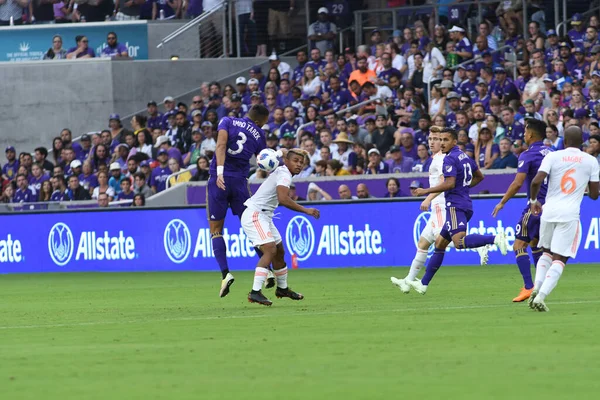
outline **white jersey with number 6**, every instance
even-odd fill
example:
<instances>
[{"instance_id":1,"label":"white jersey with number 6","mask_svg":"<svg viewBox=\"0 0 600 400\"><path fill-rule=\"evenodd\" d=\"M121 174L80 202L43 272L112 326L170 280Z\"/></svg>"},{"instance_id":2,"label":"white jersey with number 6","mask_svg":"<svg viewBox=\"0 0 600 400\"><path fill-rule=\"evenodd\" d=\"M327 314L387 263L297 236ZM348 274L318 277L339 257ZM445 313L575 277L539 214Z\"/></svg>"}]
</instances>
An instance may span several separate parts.
<instances>
[{"instance_id":1,"label":"white jersey with number 6","mask_svg":"<svg viewBox=\"0 0 600 400\"><path fill-rule=\"evenodd\" d=\"M434 187L440 184L444 174L442 170L445 154L440 151L437 154L433 155L429 170L429 183L430 187ZM432 211L438 203L445 210L445 196L443 192L436 197L432 200L431 205Z\"/></svg>"},{"instance_id":2,"label":"white jersey with number 6","mask_svg":"<svg viewBox=\"0 0 600 400\"><path fill-rule=\"evenodd\" d=\"M566 149L550 153L542 161L539 171L548 173L548 188L545 205L543 206L542 219L548 222L567 222L579 219L581 202L589 182L599 182L599 168L598 161L592 156L576 148L570 147Z\"/></svg>"},{"instance_id":3,"label":"white jersey with number 6","mask_svg":"<svg viewBox=\"0 0 600 400\"><path fill-rule=\"evenodd\" d=\"M271 172L269 176L261 185L254 195L243 204L255 211L262 212L272 217L274 210L278 207L279 203L277 193L277 187L280 186L290 187L292 180L292 175L286 166L282 165Z\"/></svg>"}]
</instances>

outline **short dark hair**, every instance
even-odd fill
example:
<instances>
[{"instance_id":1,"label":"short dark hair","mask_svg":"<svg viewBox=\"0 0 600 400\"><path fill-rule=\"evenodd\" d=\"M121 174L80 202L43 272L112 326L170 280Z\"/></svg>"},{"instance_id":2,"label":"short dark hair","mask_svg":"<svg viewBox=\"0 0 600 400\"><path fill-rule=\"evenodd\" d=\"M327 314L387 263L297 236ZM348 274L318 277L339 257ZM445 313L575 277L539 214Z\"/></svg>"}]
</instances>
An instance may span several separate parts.
<instances>
[{"instance_id":1,"label":"short dark hair","mask_svg":"<svg viewBox=\"0 0 600 400\"><path fill-rule=\"evenodd\" d=\"M600 142L600 135L593 135L589 138L590 140L593 139L597 141Z\"/></svg>"},{"instance_id":2,"label":"short dark hair","mask_svg":"<svg viewBox=\"0 0 600 400\"><path fill-rule=\"evenodd\" d=\"M142 172L138 172L134 174L134 177L136 177L141 179L145 181L146 179L146 177L144 173Z\"/></svg>"},{"instance_id":3,"label":"short dark hair","mask_svg":"<svg viewBox=\"0 0 600 400\"><path fill-rule=\"evenodd\" d=\"M188 118L187 117L186 113L182 111L178 111L175 115L176 116L182 115L184 118Z\"/></svg>"},{"instance_id":4,"label":"short dark hair","mask_svg":"<svg viewBox=\"0 0 600 400\"><path fill-rule=\"evenodd\" d=\"M535 136L541 139L547 138L546 137L546 131L547 125L544 121L538 120L534 118L531 118L526 120L526 129L532 131Z\"/></svg>"},{"instance_id":5,"label":"short dark hair","mask_svg":"<svg viewBox=\"0 0 600 400\"><path fill-rule=\"evenodd\" d=\"M47 148L43 147L38 147L33 151L38 152L45 158L47 157L48 153L48 152Z\"/></svg>"},{"instance_id":6,"label":"short dark hair","mask_svg":"<svg viewBox=\"0 0 600 400\"><path fill-rule=\"evenodd\" d=\"M79 180L78 176L74 174L74 175L69 176L69 181L73 178L77 179L78 180Z\"/></svg>"},{"instance_id":7,"label":"short dark hair","mask_svg":"<svg viewBox=\"0 0 600 400\"><path fill-rule=\"evenodd\" d=\"M450 134L453 138L453 139L458 140L458 134L456 130L452 128L446 127L441 130L441 133L446 133Z\"/></svg>"}]
</instances>

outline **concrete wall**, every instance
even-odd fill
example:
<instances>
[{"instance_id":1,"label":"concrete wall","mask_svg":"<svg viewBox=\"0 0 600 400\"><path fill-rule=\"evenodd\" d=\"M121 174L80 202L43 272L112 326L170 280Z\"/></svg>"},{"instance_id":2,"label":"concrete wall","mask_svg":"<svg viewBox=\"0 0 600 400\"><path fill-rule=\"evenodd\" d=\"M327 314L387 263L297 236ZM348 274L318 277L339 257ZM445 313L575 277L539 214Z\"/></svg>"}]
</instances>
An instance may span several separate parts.
<instances>
[{"instance_id":1,"label":"concrete wall","mask_svg":"<svg viewBox=\"0 0 600 400\"><path fill-rule=\"evenodd\" d=\"M189 104L192 96L203 82L224 79L231 83L239 73L248 77L247 71L252 65L268 63L263 59L241 58L236 59L178 60L111 61L107 59L42 61L23 63L0 63L0 149L11 144L19 151L32 151L36 147L42 145L49 147L53 138L65 127L70 128L75 136L107 127L109 114L116 112L125 117L145 109L145 105L150 99L160 103L165 96L170 95ZM0 162L4 162L3 151Z\"/></svg>"},{"instance_id":2,"label":"concrete wall","mask_svg":"<svg viewBox=\"0 0 600 400\"><path fill-rule=\"evenodd\" d=\"M173 55L177 55L181 58L198 58L200 39L198 27L190 29L182 34L177 38L160 49L156 47L165 37L184 25L190 21L170 20L162 21L148 21L148 57L150 60L161 59L168 59Z\"/></svg>"}]
</instances>

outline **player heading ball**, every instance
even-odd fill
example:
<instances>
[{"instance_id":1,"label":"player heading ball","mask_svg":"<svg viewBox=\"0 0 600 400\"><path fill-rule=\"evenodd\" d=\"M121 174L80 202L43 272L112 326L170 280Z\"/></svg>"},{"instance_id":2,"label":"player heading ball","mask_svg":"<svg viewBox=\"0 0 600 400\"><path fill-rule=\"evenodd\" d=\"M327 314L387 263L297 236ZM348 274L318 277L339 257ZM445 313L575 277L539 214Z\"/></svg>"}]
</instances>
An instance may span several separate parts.
<instances>
[{"instance_id":1,"label":"player heading ball","mask_svg":"<svg viewBox=\"0 0 600 400\"><path fill-rule=\"evenodd\" d=\"M283 164L273 170L254 195L243 204L247 207L243 213L241 219L242 228L254 247L259 248L262 254L256 267L252 290L247 297L249 302L270 306L272 302L262 294L261 289L267 277L269 264L272 265L275 272L277 287L275 294L278 298L288 297L294 300L303 300L303 295L293 291L288 287L287 280L288 270L284 258L285 253L281 235L273 223L273 212L280 205L295 211L319 218L320 214L319 210L312 208L306 208L292 200L289 195L289 190L292 180L292 176L298 174L302 171L306 153L299 149L282 150L283 154Z\"/></svg>"}]
</instances>

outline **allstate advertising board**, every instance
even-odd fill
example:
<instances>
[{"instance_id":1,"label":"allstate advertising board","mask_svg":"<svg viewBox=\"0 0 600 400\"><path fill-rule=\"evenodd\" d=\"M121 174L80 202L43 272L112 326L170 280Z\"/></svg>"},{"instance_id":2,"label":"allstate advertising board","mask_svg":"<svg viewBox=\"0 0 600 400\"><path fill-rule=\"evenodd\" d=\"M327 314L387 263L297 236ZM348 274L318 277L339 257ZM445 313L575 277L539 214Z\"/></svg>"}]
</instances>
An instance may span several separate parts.
<instances>
[{"instance_id":1,"label":"allstate advertising board","mask_svg":"<svg viewBox=\"0 0 600 400\"><path fill-rule=\"evenodd\" d=\"M172 271L179 270L218 271L213 255L205 208L189 209L150 209L142 210L124 209L109 211L82 211L62 213L14 214L3 214L0 232L0 273L101 271ZM280 208L274 221L284 239L286 251L297 254L300 268L409 266L415 251L415 244L428 218L428 213L419 211L419 202L374 202L318 205L322 218L318 220ZM515 233L514 226L524 207L525 199L515 199L506 206L497 220L490 216L497 199L474 200L475 213L468 227L470 232L494 234L499 229L504 229L512 246ZM581 219L581 241L576 262L590 263L600 261L600 213L594 202L585 198ZM239 221L234 215L228 215L224 235L227 245L231 270L252 270L257 260L254 250L241 229ZM445 261L445 265L479 265L479 257L475 251L449 249ZM514 263L514 256L510 253L504 257L493 247L490 253L490 264Z\"/></svg>"},{"instance_id":2,"label":"allstate advertising board","mask_svg":"<svg viewBox=\"0 0 600 400\"><path fill-rule=\"evenodd\" d=\"M107 46L106 39L108 32L115 32L118 38L118 42L127 46L130 57L137 59L148 59L148 29L146 21L127 21L125 22L111 22L66 24L30 25L7 27L0 28L0 61L25 61L42 60L44 55L52 45L53 36L59 34L63 39L63 48L67 50L76 46L75 37L79 35L84 35L88 37L89 45L95 52L98 58L102 50Z\"/></svg>"}]
</instances>

